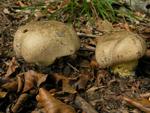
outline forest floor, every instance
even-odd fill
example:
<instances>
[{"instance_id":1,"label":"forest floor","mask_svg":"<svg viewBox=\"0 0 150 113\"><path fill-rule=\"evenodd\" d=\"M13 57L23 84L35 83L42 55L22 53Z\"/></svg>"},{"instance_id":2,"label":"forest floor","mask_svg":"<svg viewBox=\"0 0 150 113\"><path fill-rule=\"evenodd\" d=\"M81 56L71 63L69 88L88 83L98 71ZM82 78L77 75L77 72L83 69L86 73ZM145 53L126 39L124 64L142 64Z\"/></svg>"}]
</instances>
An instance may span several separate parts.
<instances>
[{"instance_id":1,"label":"forest floor","mask_svg":"<svg viewBox=\"0 0 150 113\"><path fill-rule=\"evenodd\" d=\"M23 59L16 58L13 49L13 42L14 34L19 26L26 24L29 20L47 20L49 19L47 15L44 15L38 10L33 13L29 10L21 10L17 7L27 6L31 3L20 2L13 0L2 0L2 3L0 0L0 113L7 113L16 112L20 113L22 112L27 113L34 112L38 113L45 112L43 108L39 107L39 101L36 97L39 91L39 88L43 87L49 91L52 94L59 100L68 105L73 107L77 113L140 113L144 112L150 113L150 75L148 75L149 71L144 73L145 69L150 69L150 59L146 61L144 69L141 69L140 74L134 76L126 77L121 77L117 75L112 74L109 69L100 69L95 59L95 37L87 36L87 34L92 34L95 36L97 32L94 26L90 23L86 17L80 17L76 18L76 20L72 22L77 32L82 32L85 36L80 36L81 41L82 45L79 51L73 56L69 56L58 59L51 66L45 67L41 67L31 64L26 63ZM113 22L113 26L118 27L122 29L131 29L147 41L150 37L150 23L147 23L147 21L141 20L138 24L126 23L122 21L114 23ZM67 108L60 105L57 105L56 108L50 108L53 110L48 113L63 113L63 110ZM69 15L62 15L61 18L55 19L66 23L66 19ZM28 83L28 79L30 86L26 86ZM52 104L56 105L55 100ZM52 11L50 8L49 10L50 14ZM52 109L59 109L59 111L55 110ZM137 106L132 103L138 104ZM104 35L99 33L98 35ZM47 102L49 99L47 96ZM67 113L73 113L72 111Z\"/></svg>"}]
</instances>

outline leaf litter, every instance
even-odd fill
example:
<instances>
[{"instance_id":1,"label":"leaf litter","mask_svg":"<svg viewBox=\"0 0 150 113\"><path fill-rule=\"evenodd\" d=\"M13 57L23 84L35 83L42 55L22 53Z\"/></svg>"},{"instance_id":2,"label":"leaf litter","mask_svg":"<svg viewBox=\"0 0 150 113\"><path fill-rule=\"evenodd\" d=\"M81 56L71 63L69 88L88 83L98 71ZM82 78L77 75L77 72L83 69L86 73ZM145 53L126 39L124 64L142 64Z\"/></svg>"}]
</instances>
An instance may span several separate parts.
<instances>
[{"instance_id":1,"label":"leaf litter","mask_svg":"<svg viewBox=\"0 0 150 113\"><path fill-rule=\"evenodd\" d=\"M46 113L44 112L53 113L76 113L108 113L127 112L131 112L135 111L140 112L140 110L148 113L150 108L150 97L149 93L150 89L150 78L143 76L135 76L127 78L121 78L116 75L112 75L109 70L110 69L105 70L99 69L99 66L95 60L94 52L96 43L96 38L100 38L103 33L108 31L103 31L103 27L109 28L108 30L110 31L112 25L107 22L102 24L98 22L90 25L87 18L83 16L79 18L81 23L74 22L75 29L78 33L83 45L82 45L76 56L65 57L57 60L52 66L43 69L43 68L28 64L21 59L15 59L12 49L12 43L13 35L17 28L19 26L26 23L28 21L34 19L48 19L42 11L39 16L34 15L30 12L16 9L19 7L25 7L32 6L34 2L32 3L20 1L11 1L11 5L1 5L0 6L3 10L0 10L1 26L0 31L0 42L0 69L3 71L0 71L0 112L5 113L7 110L7 113L14 112L21 112ZM124 22L120 22L120 24L113 24L113 27L117 27L122 29L131 30L138 33L149 42L149 31L148 26L145 22L132 26ZM149 76L149 60L143 57L139 65L139 72L145 75ZM69 0L65 0L64 2L60 2L56 8L48 6L46 6L49 13L54 13L55 11L60 9L68 4ZM94 15L97 15L93 8ZM143 64L146 67L142 68ZM61 21L65 22L63 19ZM149 53L146 54L149 56Z\"/></svg>"}]
</instances>

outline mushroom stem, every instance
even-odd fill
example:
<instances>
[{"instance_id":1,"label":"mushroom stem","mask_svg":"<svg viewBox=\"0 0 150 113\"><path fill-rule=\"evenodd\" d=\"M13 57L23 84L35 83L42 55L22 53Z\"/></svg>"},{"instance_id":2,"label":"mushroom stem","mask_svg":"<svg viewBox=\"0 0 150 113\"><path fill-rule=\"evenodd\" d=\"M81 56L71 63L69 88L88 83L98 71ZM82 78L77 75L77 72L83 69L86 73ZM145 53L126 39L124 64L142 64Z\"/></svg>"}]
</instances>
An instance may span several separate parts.
<instances>
[{"instance_id":1,"label":"mushroom stem","mask_svg":"<svg viewBox=\"0 0 150 113\"><path fill-rule=\"evenodd\" d=\"M126 77L131 75L135 75L135 72L134 72L136 68L136 67L138 64L138 60L134 60L132 61L131 61L119 64L112 66L111 69L112 73L117 74L122 77Z\"/></svg>"}]
</instances>

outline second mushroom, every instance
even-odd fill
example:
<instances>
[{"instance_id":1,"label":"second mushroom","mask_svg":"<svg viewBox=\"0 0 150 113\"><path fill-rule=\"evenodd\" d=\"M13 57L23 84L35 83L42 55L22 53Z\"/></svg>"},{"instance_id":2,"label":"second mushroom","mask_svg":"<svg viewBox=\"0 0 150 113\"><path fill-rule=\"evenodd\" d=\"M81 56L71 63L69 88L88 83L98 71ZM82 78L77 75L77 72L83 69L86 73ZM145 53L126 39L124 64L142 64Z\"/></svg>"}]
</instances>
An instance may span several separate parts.
<instances>
[{"instance_id":1,"label":"second mushroom","mask_svg":"<svg viewBox=\"0 0 150 113\"><path fill-rule=\"evenodd\" d=\"M102 69L103 68L112 67L113 74L114 73L116 73L122 76L127 76L132 75L134 71L133 71L137 65L138 62L137 62L139 58L140 58L145 54L146 48L146 44L144 40L138 35L134 33L128 31L122 30L124 31L117 31L110 33L107 34L102 37L99 38L96 49L96 59Z\"/></svg>"}]
</instances>

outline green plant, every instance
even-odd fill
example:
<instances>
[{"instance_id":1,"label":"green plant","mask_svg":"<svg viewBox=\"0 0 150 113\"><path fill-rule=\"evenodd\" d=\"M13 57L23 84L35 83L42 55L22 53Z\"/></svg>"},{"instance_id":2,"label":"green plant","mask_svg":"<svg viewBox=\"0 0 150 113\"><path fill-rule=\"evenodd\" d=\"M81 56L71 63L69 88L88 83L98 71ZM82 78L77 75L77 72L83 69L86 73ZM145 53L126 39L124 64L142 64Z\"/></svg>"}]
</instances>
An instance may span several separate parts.
<instances>
[{"instance_id":1,"label":"green plant","mask_svg":"<svg viewBox=\"0 0 150 113\"><path fill-rule=\"evenodd\" d=\"M76 17L85 15L89 17L92 17L93 16L93 12L91 7L90 5L92 4L95 9L96 12L98 16L103 17L101 18L106 19L110 21L115 21L116 17L115 15L115 11L112 6L112 4L117 0L93 0L89 1L92 3L90 4L91 3L87 2L87 0L71 0L70 2L62 11L66 12L70 14L70 17Z\"/></svg>"},{"instance_id":2,"label":"green plant","mask_svg":"<svg viewBox=\"0 0 150 113\"><path fill-rule=\"evenodd\" d=\"M87 0L70 0L70 1L66 3L66 5L57 9L58 6L59 8L60 2L65 2L62 0L61 1L53 2L51 3L50 1L49 5L46 5L44 1L37 2L36 4L33 4L29 6L21 7L18 9L23 10L30 10L34 15L34 11L37 9L39 10L46 15L49 19L53 19L51 18L58 20L62 19L62 17L65 18L64 21L73 21L77 18L83 16L85 16L89 18L92 17L97 18L97 16L101 17L102 19L106 19L112 22L114 22L118 20L118 18L123 18L125 22L127 20L128 20L132 22L139 18L134 16L134 14L131 10L124 6L124 3L120 2L118 1L120 0L92 0L87 2ZM52 13L48 12L48 8L52 8L51 7L56 7L56 9L54 8L54 12ZM29 1L31 0L27 0Z\"/></svg>"},{"instance_id":3,"label":"green plant","mask_svg":"<svg viewBox=\"0 0 150 113\"><path fill-rule=\"evenodd\" d=\"M94 5L99 15L100 16L104 19L109 19L107 20L115 21L115 12L112 6L112 3L115 1L113 0L93 0Z\"/></svg>"},{"instance_id":4,"label":"green plant","mask_svg":"<svg viewBox=\"0 0 150 113\"><path fill-rule=\"evenodd\" d=\"M93 0L89 1L93 3L90 4L89 2L86 1L88 0L71 0L67 7L66 6L64 11L72 13L70 14L73 15L77 15L75 16L81 15L79 16L84 15L86 15L90 17L94 15L91 13L93 13L90 5L92 4L96 11L98 15L99 16L103 18L103 19L107 19L111 21L115 21L115 14L114 10L112 6L112 2L113 4L114 0Z\"/></svg>"}]
</instances>

